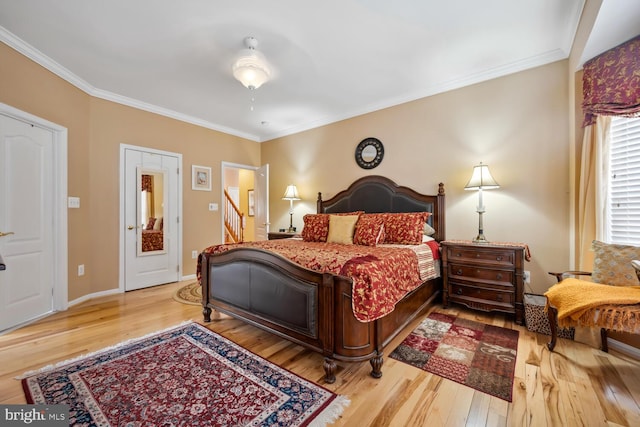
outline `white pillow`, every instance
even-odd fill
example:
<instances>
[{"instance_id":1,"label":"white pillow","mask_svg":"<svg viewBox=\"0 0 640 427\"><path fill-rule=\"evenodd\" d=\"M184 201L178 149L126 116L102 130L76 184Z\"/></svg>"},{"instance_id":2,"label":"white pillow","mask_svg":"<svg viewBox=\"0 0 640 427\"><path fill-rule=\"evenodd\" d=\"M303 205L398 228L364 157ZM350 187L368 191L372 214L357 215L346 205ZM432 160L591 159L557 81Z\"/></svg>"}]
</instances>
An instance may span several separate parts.
<instances>
[{"instance_id":1,"label":"white pillow","mask_svg":"<svg viewBox=\"0 0 640 427\"><path fill-rule=\"evenodd\" d=\"M425 222L424 228L423 230L423 234L427 236L432 236L434 233L435 235L436 230L432 228L429 224Z\"/></svg>"},{"instance_id":2,"label":"white pillow","mask_svg":"<svg viewBox=\"0 0 640 427\"><path fill-rule=\"evenodd\" d=\"M162 230L163 228L163 217L158 217L155 222L153 228L153 230Z\"/></svg>"}]
</instances>

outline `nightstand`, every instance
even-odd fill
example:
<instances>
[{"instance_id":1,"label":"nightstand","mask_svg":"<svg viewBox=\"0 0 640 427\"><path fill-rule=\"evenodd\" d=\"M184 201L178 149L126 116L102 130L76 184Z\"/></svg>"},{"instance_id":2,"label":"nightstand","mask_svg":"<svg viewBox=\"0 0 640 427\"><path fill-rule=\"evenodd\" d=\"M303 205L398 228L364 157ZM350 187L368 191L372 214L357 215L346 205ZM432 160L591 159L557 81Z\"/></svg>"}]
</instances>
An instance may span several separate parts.
<instances>
[{"instance_id":1,"label":"nightstand","mask_svg":"<svg viewBox=\"0 0 640 427\"><path fill-rule=\"evenodd\" d=\"M485 311L498 311L515 315L516 324L522 324L524 311L523 302L524 264L527 248L525 244L511 243L474 243L470 241L442 241L443 307L447 307L449 303L456 303L464 305L470 308Z\"/></svg>"},{"instance_id":2,"label":"nightstand","mask_svg":"<svg viewBox=\"0 0 640 427\"><path fill-rule=\"evenodd\" d=\"M268 235L268 240L272 240L289 238L293 237L298 233L294 232L269 232Z\"/></svg>"}]
</instances>

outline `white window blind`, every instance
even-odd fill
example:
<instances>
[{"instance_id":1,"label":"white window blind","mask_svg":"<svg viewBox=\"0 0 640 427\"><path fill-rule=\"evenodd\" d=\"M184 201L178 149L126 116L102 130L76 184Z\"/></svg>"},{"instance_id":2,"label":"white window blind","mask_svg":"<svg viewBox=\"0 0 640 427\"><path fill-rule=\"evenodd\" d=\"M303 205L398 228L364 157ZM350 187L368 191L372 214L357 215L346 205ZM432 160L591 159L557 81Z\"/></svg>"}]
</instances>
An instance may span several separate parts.
<instances>
[{"instance_id":1,"label":"white window blind","mask_svg":"<svg viewBox=\"0 0 640 427\"><path fill-rule=\"evenodd\" d=\"M611 122L610 145L610 170L611 176L609 192L608 215L609 220L607 226L610 243L640 245L640 118L613 117Z\"/></svg>"}]
</instances>

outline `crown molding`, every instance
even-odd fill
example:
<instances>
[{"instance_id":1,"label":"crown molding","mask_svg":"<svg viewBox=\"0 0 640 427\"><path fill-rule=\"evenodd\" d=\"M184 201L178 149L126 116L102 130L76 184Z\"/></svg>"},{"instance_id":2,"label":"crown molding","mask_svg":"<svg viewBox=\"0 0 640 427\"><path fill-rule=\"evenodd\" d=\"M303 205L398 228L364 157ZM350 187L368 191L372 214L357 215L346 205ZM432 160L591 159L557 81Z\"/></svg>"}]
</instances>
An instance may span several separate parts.
<instances>
[{"instance_id":1,"label":"crown molding","mask_svg":"<svg viewBox=\"0 0 640 427\"><path fill-rule=\"evenodd\" d=\"M222 126L191 116L174 111L168 109L96 88L86 81L52 59L37 49L25 42L0 25L0 40L10 47L81 90L91 96L163 116L209 129L257 142L261 142L259 136L243 132L230 128Z\"/></svg>"},{"instance_id":2,"label":"crown molding","mask_svg":"<svg viewBox=\"0 0 640 427\"><path fill-rule=\"evenodd\" d=\"M381 110L460 88L487 81L500 77L563 60L568 57L568 53L561 49L556 49L541 54L472 74L431 86L422 91L414 93L408 96L387 99L382 102L370 104L343 114L325 116L319 119L308 122L300 126L291 127L278 132L270 133L261 140L265 141L313 129L322 126Z\"/></svg>"}]
</instances>

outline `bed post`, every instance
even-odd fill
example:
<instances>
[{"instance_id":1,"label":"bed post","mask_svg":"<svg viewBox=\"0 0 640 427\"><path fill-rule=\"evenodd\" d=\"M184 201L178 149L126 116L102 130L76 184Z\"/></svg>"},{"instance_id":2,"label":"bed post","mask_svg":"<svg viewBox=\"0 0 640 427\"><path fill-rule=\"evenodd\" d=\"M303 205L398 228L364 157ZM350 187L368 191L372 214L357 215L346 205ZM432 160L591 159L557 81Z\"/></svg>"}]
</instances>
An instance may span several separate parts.
<instances>
[{"instance_id":1,"label":"bed post","mask_svg":"<svg viewBox=\"0 0 640 427\"><path fill-rule=\"evenodd\" d=\"M442 182L438 184L437 205L437 212L434 212L435 216L437 219L437 224L434 224L434 227L437 231L436 240L441 241L445 240L445 201L445 192L444 185Z\"/></svg>"},{"instance_id":2,"label":"bed post","mask_svg":"<svg viewBox=\"0 0 640 427\"><path fill-rule=\"evenodd\" d=\"M334 296L335 289L334 282L334 276L329 273L323 273L321 292L319 296L321 300L320 307L327 307L327 309L320 311L321 337L323 348L324 361L323 366L325 373L325 382L331 384L336 381L335 375L337 366L333 358L334 352L334 337L335 333L334 314L335 307Z\"/></svg>"},{"instance_id":3,"label":"bed post","mask_svg":"<svg viewBox=\"0 0 640 427\"><path fill-rule=\"evenodd\" d=\"M199 259L201 278L201 286L203 313L204 322L211 322L211 315L212 309L208 306L209 284L209 275L208 256L203 252L199 254Z\"/></svg>"}]
</instances>

